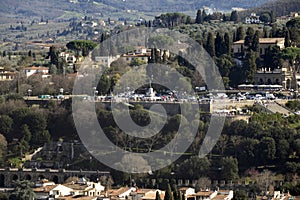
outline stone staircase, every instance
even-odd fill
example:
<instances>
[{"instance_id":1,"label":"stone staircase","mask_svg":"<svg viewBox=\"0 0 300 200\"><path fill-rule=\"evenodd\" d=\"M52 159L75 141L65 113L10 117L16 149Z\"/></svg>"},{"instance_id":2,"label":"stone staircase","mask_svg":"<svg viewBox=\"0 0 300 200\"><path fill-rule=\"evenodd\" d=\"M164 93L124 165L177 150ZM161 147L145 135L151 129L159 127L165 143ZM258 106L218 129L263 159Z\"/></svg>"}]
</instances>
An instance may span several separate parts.
<instances>
[{"instance_id":1,"label":"stone staircase","mask_svg":"<svg viewBox=\"0 0 300 200\"><path fill-rule=\"evenodd\" d=\"M263 104L260 106L264 106L266 109L267 110L271 113L278 113L282 114L286 116L293 114L295 114L292 111L284 107L278 103L276 102L271 102Z\"/></svg>"}]
</instances>

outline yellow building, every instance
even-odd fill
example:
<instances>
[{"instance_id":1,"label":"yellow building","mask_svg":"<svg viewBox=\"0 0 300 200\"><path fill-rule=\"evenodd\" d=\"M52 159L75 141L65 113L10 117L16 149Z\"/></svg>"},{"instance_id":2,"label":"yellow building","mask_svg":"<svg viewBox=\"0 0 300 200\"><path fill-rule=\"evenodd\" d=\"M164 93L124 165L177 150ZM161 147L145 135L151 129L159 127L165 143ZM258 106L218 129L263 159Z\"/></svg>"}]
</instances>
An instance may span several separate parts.
<instances>
[{"instance_id":1,"label":"yellow building","mask_svg":"<svg viewBox=\"0 0 300 200\"><path fill-rule=\"evenodd\" d=\"M268 48L273 48L271 47L277 46L281 49L285 48L284 47L285 38L259 38L259 48L260 48L259 52L260 56L264 56ZM244 40L240 40L233 43L233 52L235 55L240 54L245 50Z\"/></svg>"}]
</instances>

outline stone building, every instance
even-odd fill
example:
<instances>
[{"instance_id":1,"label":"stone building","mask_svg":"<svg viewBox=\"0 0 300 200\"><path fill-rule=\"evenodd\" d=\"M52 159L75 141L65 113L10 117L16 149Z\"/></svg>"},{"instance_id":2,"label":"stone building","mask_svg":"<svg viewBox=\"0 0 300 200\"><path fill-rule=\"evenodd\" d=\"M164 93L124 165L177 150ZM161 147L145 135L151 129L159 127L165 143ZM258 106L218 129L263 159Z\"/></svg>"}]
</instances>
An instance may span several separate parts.
<instances>
[{"instance_id":1,"label":"stone building","mask_svg":"<svg viewBox=\"0 0 300 200\"><path fill-rule=\"evenodd\" d=\"M259 38L259 52L260 56L264 56L266 52L269 48L271 49L272 47L277 46L281 49L285 48L284 47L285 38ZM246 51L244 51L245 49L244 40L240 40L233 43L233 51L234 55L240 55Z\"/></svg>"}]
</instances>

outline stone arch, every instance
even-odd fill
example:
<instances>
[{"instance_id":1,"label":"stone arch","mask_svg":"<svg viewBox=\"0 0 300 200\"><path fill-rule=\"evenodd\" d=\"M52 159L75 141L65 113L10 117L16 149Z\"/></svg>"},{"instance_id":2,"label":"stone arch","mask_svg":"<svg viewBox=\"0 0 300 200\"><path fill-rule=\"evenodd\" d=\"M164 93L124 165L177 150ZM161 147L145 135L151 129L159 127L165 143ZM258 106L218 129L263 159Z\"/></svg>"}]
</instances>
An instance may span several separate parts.
<instances>
[{"instance_id":1,"label":"stone arch","mask_svg":"<svg viewBox=\"0 0 300 200\"><path fill-rule=\"evenodd\" d=\"M56 184L60 183L59 182L59 177L57 175L53 175L51 179L51 181L52 181Z\"/></svg>"},{"instance_id":2,"label":"stone arch","mask_svg":"<svg viewBox=\"0 0 300 200\"><path fill-rule=\"evenodd\" d=\"M19 178L17 174L13 174L12 176L11 174L11 180L12 182L15 181L19 180Z\"/></svg>"},{"instance_id":3,"label":"stone arch","mask_svg":"<svg viewBox=\"0 0 300 200\"><path fill-rule=\"evenodd\" d=\"M286 84L286 88L289 89L291 88L291 80L289 79L287 79Z\"/></svg>"},{"instance_id":4,"label":"stone arch","mask_svg":"<svg viewBox=\"0 0 300 200\"><path fill-rule=\"evenodd\" d=\"M268 79L267 82L267 84L271 85L272 83L271 79Z\"/></svg>"},{"instance_id":5,"label":"stone arch","mask_svg":"<svg viewBox=\"0 0 300 200\"><path fill-rule=\"evenodd\" d=\"M95 182L98 180L98 175L94 174L87 176L88 179Z\"/></svg>"},{"instance_id":6,"label":"stone arch","mask_svg":"<svg viewBox=\"0 0 300 200\"><path fill-rule=\"evenodd\" d=\"M260 78L259 82L260 84L264 84L264 82L262 78Z\"/></svg>"},{"instance_id":7,"label":"stone arch","mask_svg":"<svg viewBox=\"0 0 300 200\"><path fill-rule=\"evenodd\" d=\"M76 175L78 178L84 178L84 175L80 174Z\"/></svg>"},{"instance_id":8,"label":"stone arch","mask_svg":"<svg viewBox=\"0 0 300 200\"><path fill-rule=\"evenodd\" d=\"M27 180L31 181L32 179L31 175L30 174L26 174L28 175L25 175L25 180Z\"/></svg>"},{"instance_id":9,"label":"stone arch","mask_svg":"<svg viewBox=\"0 0 300 200\"><path fill-rule=\"evenodd\" d=\"M5 175L1 174L0 175L0 187L5 187Z\"/></svg>"},{"instance_id":10,"label":"stone arch","mask_svg":"<svg viewBox=\"0 0 300 200\"><path fill-rule=\"evenodd\" d=\"M38 176L38 180L46 179L45 178L45 176L41 174Z\"/></svg>"},{"instance_id":11,"label":"stone arch","mask_svg":"<svg viewBox=\"0 0 300 200\"><path fill-rule=\"evenodd\" d=\"M64 182L66 182L66 180L70 177L66 175L65 175L63 179Z\"/></svg>"}]
</instances>

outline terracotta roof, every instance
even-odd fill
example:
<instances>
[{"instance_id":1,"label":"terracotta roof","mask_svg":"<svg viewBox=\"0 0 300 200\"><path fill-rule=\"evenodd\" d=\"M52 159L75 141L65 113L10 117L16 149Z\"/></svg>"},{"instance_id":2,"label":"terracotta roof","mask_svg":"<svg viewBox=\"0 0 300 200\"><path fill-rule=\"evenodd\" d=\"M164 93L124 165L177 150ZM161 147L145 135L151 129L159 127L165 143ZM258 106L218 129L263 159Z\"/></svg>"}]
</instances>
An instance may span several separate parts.
<instances>
[{"instance_id":1,"label":"terracotta roof","mask_svg":"<svg viewBox=\"0 0 300 200\"><path fill-rule=\"evenodd\" d=\"M185 191L189 189L189 187L182 187L178 190L183 191Z\"/></svg>"},{"instance_id":2,"label":"terracotta roof","mask_svg":"<svg viewBox=\"0 0 300 200\"><path fill-rule=\"evenodd\" d=\"M46 186L37 188L34 188L33 191L39 193L40 191L40 193L44 192L42 193L47 193L59 185L50 185Z\"/></svg>"},{"instance_id":3,"label":"terracotta roof","mask_svg":"<svg viewBox=\"0 0 300 200\"><path fill-rule=\"evenodd\" d=\"M4 71L5 72L0 72L0 75L16 75L17 73L16 72Z\"/></svg>"},{"instance_id":4,"label":"terracotta roof","mask_svg":"<svg viewBox=\"0 0 300 200\"><path fill-rule=\"evenodd\" d=\"M143 197L141 198L144 200L155 200L156 196L156 192L152 193L149 193L147 194ZM160 198L163 199L164 199L165 193L163 192L160 193Z\"/></svg>"},{"instance_id":5,"label":"terracotta roof","mask_svg":"<svg viewBox=\"0 0 300 200\"><path fill-rule=\"evenodd\" d=\"M284 38L259 38L259 43L262 44L274 44L278 42L284 41ZM244 40L240 40L235 42L233 43L235 44L244 44Z\"/></svg>"},{"instance_id":6,"label":"terracotta roof","mask_svg":"<svg viewBox=\"0 0 300 200\"><path fill-rule=\"evenodd\" d=\"M36 70L49 70L49 68L47 67L39 67L34 66L30 67L27 67L23 69Z\"/></svg>"},{"instance_id":7,"label":"terracotta roof","mask_svg":"<svg viewBox=\"0 0 300 200\"><path fill-rule=\"evenodd\" d=\"M109 196L118 196L131 189L128 187L122 187L118 189L109 190L108 192Z\"/></svg>"},{"instance_id":8,"label":"terracotta roof","mask_svg":"<svg viewBox=\"0 0 300 200\"><path fill-rule=\"evenodd\" d=\"M157 192L156 191L155 189L138 189L137 188L136 193L140 194L144 194L151 191Z\"/></svg>"},{"instance_id":9,"label":"terracotta roof","mask_svg":"<svg viewBox=\"0 0 300 200\"><path fill-rule=\"evenodd\" d=\"M217 195L217 196L212 199L215 200L223 200L227 197L229 196L227 195Z\"/></svg>"},{"instance_id":10,"label":"terracotta roof","mask_svg":"<svg viewBox=\"0 0 300 200\"><path fill-rule=\"evenodd\" d=\"M69 196L67 197L59 197L55 199L60 200L71 200L75 199L86 200L96 200L97 198L98 197L86 196Z\"/></svg>"},{"instance_id":11,"label":"terracotta roof","mask_svg":"<svg viewBox=\"0 0 300 200\"><path fill-rule=\"evenodd\" d=\"M213 191L201 191L197 192L198 193L191 195L194 196L209 196L213 193L215 192Z\"/></svg>"}]
</instances>

